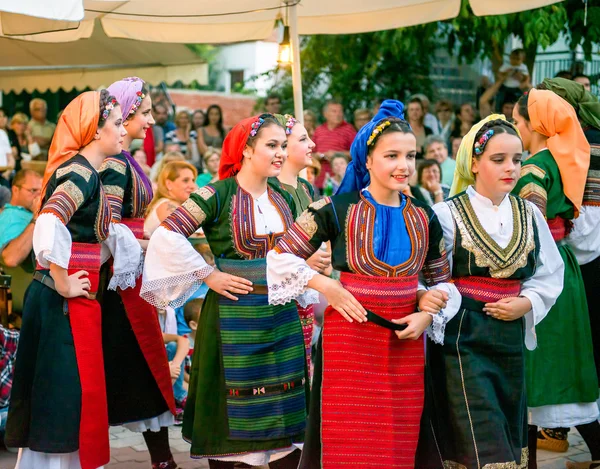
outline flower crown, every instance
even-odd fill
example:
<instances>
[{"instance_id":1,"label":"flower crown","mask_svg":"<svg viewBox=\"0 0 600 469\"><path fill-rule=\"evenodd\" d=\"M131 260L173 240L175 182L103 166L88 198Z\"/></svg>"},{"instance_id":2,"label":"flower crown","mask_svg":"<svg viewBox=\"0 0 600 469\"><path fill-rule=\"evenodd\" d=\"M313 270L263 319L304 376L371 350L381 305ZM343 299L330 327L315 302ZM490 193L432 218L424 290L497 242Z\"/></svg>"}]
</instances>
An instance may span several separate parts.
<instances>
[{"instance_id":1,"label":"flower crown","mask_svg":"<svg viewBox=\"0 0 600 469\"><path fill-rule=\"evenodd\" d=\"M386 128L392 124L389 120L386 120L375 127L372 132L368 140L367 141L367 145L368 147L372 145L374 141L384 130Z\"/></svg>"},{"instance_id":2,"label":"flower crown","mask_svg":"<svg viewBox=\"0 0 600 469\"><path fill-rule=\"evenodd\" d=\"M263 124L265 120L261 117L259 117L258 120L252 123L251 126L250 136L254 138L257 134L260 128Z\"/></svg>"},{"instance_id":3,"label":"flower crown","mask_svg":"<svg viewBox=\"0 0 600 469\"><path fill-rule=\"evenodd\" d=\"M104 107L104 109L102 113L101 119L104 120L108 119L110 113L118 104L117 100L114 98L107 102L107 103Z\"/></svg>"},{"instance_id":4,"label":"flower crown","mask_svg":"<svg viewBox=\"0 0 600 469\"><path fill-rule=\"evenodd\" d=\"M133 116L136 112L137 110L140 106L142 102L145 97L145 93L144 95L141 90L136 93L136 98L129 112L128 118Z\"/></svg>"},{"instance_id":5,"label":"flower crown","mask_svg":"<svg viewBox=\"0 0 600 469\"><path fill-rule=\"evenodd\" d=\"M474 146L474 150L475 154L480 155L484 152L485 145L486 145L489 140L494 134L494 129L489 129L491 130L486 131L475 144Z\"/></svg>"},{"instance_id":6,"label":"flower crown","mask_svg":"<svg viewBox=\"0 0 600 469\"><path fill-rule=\"evenodd\" d=\"M290 135L295 124L298 122L292 115L286 114L284 117L286 118L285 127L285 131L286 135Z\"/></svg>"}]
</instances>

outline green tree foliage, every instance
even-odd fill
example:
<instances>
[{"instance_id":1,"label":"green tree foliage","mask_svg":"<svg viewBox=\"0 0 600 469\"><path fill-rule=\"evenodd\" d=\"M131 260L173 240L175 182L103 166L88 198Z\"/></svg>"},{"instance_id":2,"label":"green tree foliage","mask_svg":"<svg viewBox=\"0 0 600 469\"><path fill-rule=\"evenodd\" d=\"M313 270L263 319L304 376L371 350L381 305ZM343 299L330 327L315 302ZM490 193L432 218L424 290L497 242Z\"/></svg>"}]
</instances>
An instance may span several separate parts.
<instances>
[{"instance_id":1,"label":"green tree foliage","mask_svg":"<svg viewBox=\"0 0 600 469\"><path fill-rule=\"evenodd\" d=\"M571 49L574 49L577 45L581 45L585 54L586 60L591 60L592 48L594 44L600 44L600 2L597 0L588 0L587 16L582 0L566 0L563 5L566 10L568 21L565 27L565 32L569 38Z\"/></svg>"}]
</instances>

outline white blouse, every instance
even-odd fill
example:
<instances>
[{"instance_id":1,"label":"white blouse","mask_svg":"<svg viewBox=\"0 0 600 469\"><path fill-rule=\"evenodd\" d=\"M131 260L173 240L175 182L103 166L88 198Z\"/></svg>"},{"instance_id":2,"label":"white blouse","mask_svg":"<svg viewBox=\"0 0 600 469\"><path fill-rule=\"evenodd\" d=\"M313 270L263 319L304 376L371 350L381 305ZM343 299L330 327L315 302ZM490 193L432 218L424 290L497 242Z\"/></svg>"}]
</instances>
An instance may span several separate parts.
<instances>
[{"instance_id":1,"label":"white blouse","mask_svg":"<svg viewBox=\"0 0 600 469\"><path fill-rule=\"evenodd\" d=\"M566 239L567 244L571 247L579 264L584 265L591 262L600 256L600 207L596 206L582 206L580 210L579 217L573 220L573 229Z\"/></svg>"},{"instance_id":2,"label":"white blouse","mask_svg":"<svg viewBox=\"0 0 600 469\"><path fill-rule=\"evenodd\" d=\"M563 288L564 266L562 259L550 232L545 218L536 206L530 202L526 201L532 207L535 218L540 246L535 272L532 277L522 282L521 294L529 299L532 305L532 310L525 315L526 325L525 345L530 350L536 349L537 341L535 334L535 327L547 314L556 301ZM512 208L508 195L503 200L499 206L494 205L491 200L479 194L470 186L466 192L469 196L471 204L481 225L492 239L502 248L506 247L512 238L513 230L513 215ZM450 208L446 202L436 204L433 208L443 228L445 245L451 267L455 225Z\"/></svg>"}]
</instances>

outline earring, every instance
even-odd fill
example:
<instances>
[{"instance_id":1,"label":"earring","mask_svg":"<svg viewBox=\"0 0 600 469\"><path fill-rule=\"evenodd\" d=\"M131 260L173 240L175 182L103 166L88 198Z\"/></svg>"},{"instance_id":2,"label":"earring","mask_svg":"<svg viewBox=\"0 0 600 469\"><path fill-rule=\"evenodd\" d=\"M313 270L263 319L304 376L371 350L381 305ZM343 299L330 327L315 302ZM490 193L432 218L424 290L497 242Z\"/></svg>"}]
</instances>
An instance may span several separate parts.
<instances>
[{"instance_id":1,"label":"earring","mask_svg":"<svg viewBox=\"0 0 600 469\"><path fill-rule=\"evenodd\" d=\"M123 122L124 127L125 126L128 126L129 122L127 121Z\"/></svg>"}]
</instances>

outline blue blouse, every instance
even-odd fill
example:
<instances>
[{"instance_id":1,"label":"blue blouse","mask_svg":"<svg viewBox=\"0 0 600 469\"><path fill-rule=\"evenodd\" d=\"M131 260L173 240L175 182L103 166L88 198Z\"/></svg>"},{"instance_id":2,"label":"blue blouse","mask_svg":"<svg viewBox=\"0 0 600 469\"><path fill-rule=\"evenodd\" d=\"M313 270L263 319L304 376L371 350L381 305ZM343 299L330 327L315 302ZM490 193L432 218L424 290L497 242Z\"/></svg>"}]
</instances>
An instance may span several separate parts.
<instances>
[{"instance_id":1,"label":"blue blouse","mask_svg":"<svg viewBox=\"0 0 600 469\"><path fill-rule=\"evenodd\" d=\"M412 252L412 245L408 233L403 212L406 206L407 197L401 193L401 202L399 207L392 207L380 204L375 201L369 191L365 189L362 193L367 200L374 206L376 210L374 230L374 243L373 250L377 259L389 265L394 266L400 265L408 260Z\"/></svg>"}]
</instances>

